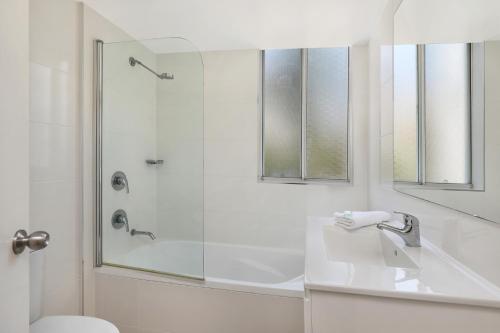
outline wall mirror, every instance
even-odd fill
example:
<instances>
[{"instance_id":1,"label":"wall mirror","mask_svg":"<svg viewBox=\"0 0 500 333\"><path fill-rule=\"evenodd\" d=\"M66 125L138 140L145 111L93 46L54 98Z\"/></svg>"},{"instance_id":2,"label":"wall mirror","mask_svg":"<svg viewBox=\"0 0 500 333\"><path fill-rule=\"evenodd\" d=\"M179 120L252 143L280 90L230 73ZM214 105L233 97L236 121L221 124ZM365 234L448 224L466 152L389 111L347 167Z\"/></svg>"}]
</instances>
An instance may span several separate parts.
<instances>
[{"instance_id":1,"label":"wall mirror","mask_svg":"<svg viewBox=\"0 0 500 333\"><path fill-rule=\"evenodd\" d=\"M481 0L461 1L459 6L454 0L403 0L395 12L394 22L393 73L393 184L397 191L492 221L500 222L500 206L497 201L500 196L500 129L500 2Z\"/></svg>"}]
</instances>

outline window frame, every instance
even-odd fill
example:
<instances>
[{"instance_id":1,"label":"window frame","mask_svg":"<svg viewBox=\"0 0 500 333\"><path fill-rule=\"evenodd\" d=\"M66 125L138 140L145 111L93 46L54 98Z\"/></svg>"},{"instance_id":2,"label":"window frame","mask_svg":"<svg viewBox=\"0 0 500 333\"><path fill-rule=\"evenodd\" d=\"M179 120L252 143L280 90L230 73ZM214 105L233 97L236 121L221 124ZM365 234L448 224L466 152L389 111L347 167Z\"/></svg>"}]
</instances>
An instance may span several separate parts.
<instances>
[{"instance_id":1,"label":"window frame","mask_svg":"<svg viewBox=\"0 0 500 333\"><path fill-rule=\"evenodd\" d=\"M484 50L484 43L466 43L469 47L469 96L470 158L469 165L471 182L466 184L456 183L446 183L426 182L425 173L426 154L425 149L426 141L425 128L426 128L425 117L425 44L416 44L417 60L417 105L416 109L417 115L417 176L418 178L416 182L393 180L393 185L398 189L454 190L457 191L484 191L485 159L485 136L484 129L485 107L485 91L484 87L485 73ZM395 92L395 86L393 86L393 95ZM393 120L393 134L395 124ZM393 57L395 53L393 49Z\"/></svg>"},{"instance_id":2,"label":"window frame","mask_svg":"<svg viewBox=\"0 0 500 333\"><path fill-rule=\"evenodd\" d=\"M301 67L301 155L300 159L301 165L301 178L272 177L264 176L264 165L265 161L264 154L264 100L265 96L263 83L265 66L265 49L260 50L259 59L259 76L258 80L259 88L258 104L259 124L259 148L258 171L258 182L267 183L308 185L306 184L326 184L347 185L351 186L353 183L353 175L352 128L352 117L351 106L352 100L351 96L352 88L351 66L352 60L351 46L346 46L348 54L347 59L348 72L347 79L348 90L347 101L347 136L346 140L347 148L347 177L344 179L310 178L306 177L306 171L307 167L306 158L306 149L307 105L308 52L307 48L300 49L302 62Z\"/></svg>"}]
</instances>

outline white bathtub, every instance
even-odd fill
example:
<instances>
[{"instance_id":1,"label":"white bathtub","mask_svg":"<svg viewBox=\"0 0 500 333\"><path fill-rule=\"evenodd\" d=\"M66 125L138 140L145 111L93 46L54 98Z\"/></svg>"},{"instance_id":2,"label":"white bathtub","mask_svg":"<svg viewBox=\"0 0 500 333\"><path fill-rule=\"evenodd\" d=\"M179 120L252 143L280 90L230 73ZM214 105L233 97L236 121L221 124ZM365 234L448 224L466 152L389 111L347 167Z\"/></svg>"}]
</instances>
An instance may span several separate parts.
<instances>
[{"instance_id":1,"label":"white bathtub","mask_svg":"<svg viewBox=\"0 0 500 333\"><path fill-rule=\"evenodd\" d=\"M201 285L214 288L282 296L297 297L303 297L304 256L300 251L236 245L217 243L205 243L186 241L156 240L149 244L143 245L112 259L108 263L159 272L170 272L178 275L204 277L204 281L199 282L186 279L179 279L162 275L130 270L104 268L104 272L150 280L176 283Z\"/></svg>"}]
</instances>

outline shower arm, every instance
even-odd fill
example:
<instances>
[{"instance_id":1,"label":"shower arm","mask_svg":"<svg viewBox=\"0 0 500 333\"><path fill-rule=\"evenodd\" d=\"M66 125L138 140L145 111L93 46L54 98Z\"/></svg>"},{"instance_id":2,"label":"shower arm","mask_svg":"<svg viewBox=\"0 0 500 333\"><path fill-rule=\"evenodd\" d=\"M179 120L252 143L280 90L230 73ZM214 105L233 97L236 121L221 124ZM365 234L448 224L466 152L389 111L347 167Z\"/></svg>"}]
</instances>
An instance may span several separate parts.
<instances>
[{"instance_id":1,"label":"shower arm","mask_svg":"<svg viewBox=\"0 0 500 333\"><path fill-rule=\"evenodd\" d=\"M157 73L146 65L141 62L133 57L129 57L129 64L133 67L137 64L141 66L156 76L160 79L167 79L171 80L174 79L174 76L175 75L164 72L166 73Z\"/></svg>"}]
</instances>

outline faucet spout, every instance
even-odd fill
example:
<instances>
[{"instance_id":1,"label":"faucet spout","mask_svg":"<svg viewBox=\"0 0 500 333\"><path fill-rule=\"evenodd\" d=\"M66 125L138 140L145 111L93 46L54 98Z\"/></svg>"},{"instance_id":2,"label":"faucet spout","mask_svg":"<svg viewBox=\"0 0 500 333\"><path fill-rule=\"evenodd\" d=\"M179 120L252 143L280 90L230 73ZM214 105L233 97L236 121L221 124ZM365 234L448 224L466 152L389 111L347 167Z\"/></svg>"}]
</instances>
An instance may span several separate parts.
<instances>
[{"instance_id":1,"label":"faucet spout","mask_svg":"<svg viewBox=\"0 0 500 333\"><path fill-rule=\"evenodd\" d=\"M421 247L419 225L419 221L416 217L406 213L395 212L395 213L402 214L404 218L404 227L400 228L395 227L386 223L381 223L377 224L377 228L381 230L386 230L394 233L401 237L404 241L406 246L413 247Z\"/></svg>"},{"instance_id":2,"label":"faucet spout","mask_svg":"<svg viewBox=\"0 0 500 333\"><path fill-rule=\"evenodd\" d=\"M151 240L155 240L156 239L155 235L151 232L147 231L141 231L134 229L133 228L130 232L131 236L140 235L145 235L151 238Z\"/></svg>"}]
</instances>

